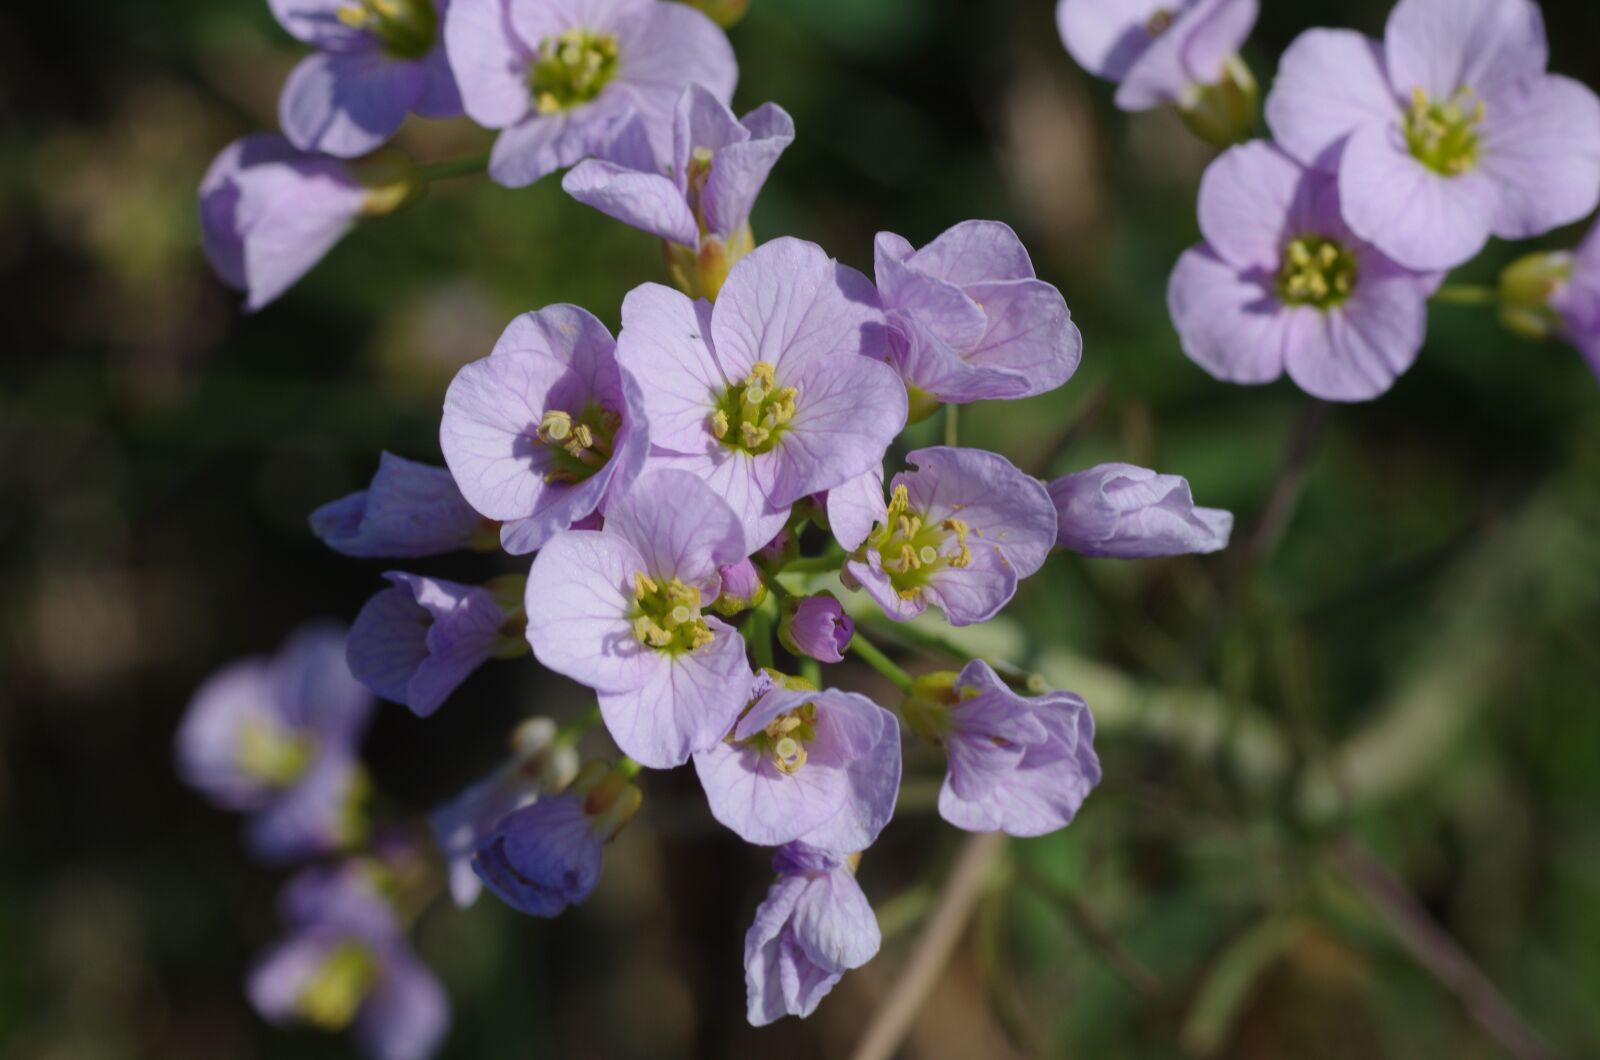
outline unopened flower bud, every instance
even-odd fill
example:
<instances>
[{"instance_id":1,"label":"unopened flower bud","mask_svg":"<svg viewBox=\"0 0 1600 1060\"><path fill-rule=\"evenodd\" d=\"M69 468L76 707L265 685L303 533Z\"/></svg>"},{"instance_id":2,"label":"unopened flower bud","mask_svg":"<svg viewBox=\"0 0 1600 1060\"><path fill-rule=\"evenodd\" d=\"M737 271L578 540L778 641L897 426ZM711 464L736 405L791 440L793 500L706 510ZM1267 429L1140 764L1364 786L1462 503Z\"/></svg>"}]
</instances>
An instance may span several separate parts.
<instances>
[{"instance_id":1,"label":"unopened flower bud","mask_svg":"<svg viewBox=\"0 0 1600 1060\"><path fill-rule=\"evenodd\" d=\"M754 564L747 558L736 564L720 568L721 593L711 606L720 614L726 617L732 617L761 605L766 598L768 590Z\"/></svg>"},{"instance_id":2,"label":"unopened flower bud","mask_svg":"<svg viewBox=\"0 0 1600 1060\"><path fill-rule=\"evenodd\" d=\"M755 247L753 232L746 224L725 240L715 235L702 235L698 249L666 240L663 245L668 273L679 290L694 299L704 298L714 302L733 266Z\"/></svg>"},{"instance_id":3,"label":"unopened flower bud","mask_svg":"<svg viewBox=\"0 0 1600 1060\"><path fill-rule=\"evenodd\" d=\"M942 743L950 728L952 707L960 700L956 685L959 674L952 671L939 671L916 677L901 707L901 714L910 728L922 739L933 744Z\"/></svg>"},{"instance_id":4,"label":"unopened flower bud","mask_svg":"<svg viewBox=\"0 0 1600 1060\"><path fill-rule=\"evenodd\" d=\"M1498 311L1501 323L1513 333L1531 339L1548 339L1561 335L1564 330L1563 317L1551 304L1551 299L1570 279L1573 269L1573 254L1565 252L1538 252L1519 258L1504 270L1500 278Z\"/></svg>"},{"instance_id":5,"label":"unopened flower bud","mask_svg":"<svg viewBox=\"0 0 1600 1060\"><path fill-rule=\"evenodd\" d=\"M1179 111L1186 125L1199 137L1216 146L1224 147L1247 140L1255 123L1259 94L1258 85L1251 71L1239 56L1233 55L1226 61L1219 82L1193 85L1191 94L1179 104Z\"/></svg>"},{"instance_id":6,"label":"unopened flower bud","mask_svg":"<svg viewBox=\"0 0 1600 1060\"><path fill-rule=\"evenodd\" d=\"M689 6L699 9L719 25L725 28L731 27L742 19L748 11L749 0L682 0Z\"/></svg>"},{"instance_id":7,"label":"unopened flower bud","mask_svg":"<svg viewBox=\"0 0 1600 1060\"><path fill-rule=\"evenodd\" d=\"M786 602L779 629L780 642L791 652L829 663L841 662L853 636L854 624L832 593L823 592L812 596L793 598Z\"/></svg>"}]
</instances>

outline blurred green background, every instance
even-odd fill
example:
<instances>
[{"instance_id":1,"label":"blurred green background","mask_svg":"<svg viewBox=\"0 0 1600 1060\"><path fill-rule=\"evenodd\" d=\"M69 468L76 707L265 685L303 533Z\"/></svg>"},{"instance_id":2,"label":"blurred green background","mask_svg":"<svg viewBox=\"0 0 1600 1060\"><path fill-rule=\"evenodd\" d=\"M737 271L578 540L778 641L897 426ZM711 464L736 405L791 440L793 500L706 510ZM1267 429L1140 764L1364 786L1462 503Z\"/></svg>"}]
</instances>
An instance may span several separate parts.
<instances>
[{"instance_id":1,"label":"blurred green background","mask_svg":"<svg viewBox=\"0 0 1600 1060\"><path fill-rule=\"evenodd\" d=\"M995 447L1040 476L1120 458L1188 476L1200 501L1239 513L1235 549L1219 557L1127 564L1056 556L980 644L1087 696L1100 719L1105 782L1067 832L1011 846L904 1047L904 1057L1485 1057L1502 1055L1448 989L1421 968L1344 870L1351 836L1379 855L1559 1055L1600 1056L1600 390L1575 352L1507 337L1484 309L1435 307L1421 360L1382 400L1318 416L1289 384L1243 389L1214 382L1183 358L1163 308L1167 270L1197 235L1192 200L1208 157L1170 113L1123 116L1061 50L1046 0L759 0L731 36L743 67L739 109L777 100L800 130L756 209L757 236L801 235L869 272L872 234L887 228L920 243L966 217L1009 221L1066 296L1087 339L1083 369L1056 395L966 410L962 441ZM579 302L615 327L624 292L661 274L658 245L564 198L555 179L518 193L469 179L357 232L279 304L245 317L198 256L194 190L210 158L235 136L274 125L277 87L300 52L257 0L86 0L0 10L0 314L0 576L0 1058L20 1059L348 1056L348 1039L269 1030L239 989L250 956L273 938L276 875L247 861L233 820L178 786L170 738L192 687L224 660L271 649L303 618L353 615L386 567L327 553L305 527L312 507L365 484L381 448L435 462L440 395L457 365L484 355L512 315L556 301ZM878 960L846 978L813 1019L755 1031L744 1025L741 936L767 882L766 858L713 825L686 770L648 777L646 810L614 847L595 898L555 923L521 918L493 902L427 913L417 936L457 1005L446 1057L842 1057L893 987L961 839L930 811L938 759L914 753L903 811L860 870L887 934ZM430 722L384 707L367 748L389 810L416 814L488 769L517 717L579 710L581 691L526 662L483 670ZM1264 83L1294 34L1317 23L1381 30L1382 2L1269 3L1245 55ZM1555 69L1600 85L1600 8L1575 0L1545 3ZM400 144L430 161L481 151L490 136L464 122L411 124ZM1251 527L1274 495L1288 525L1250 561ZM477 556L417 566L464 580L504 568ZM1307 442L1303 496L1279 473L1294 440ZM1496 245L1465 277L1489 279L1513 251ZM882 691L873 674L842 666L839 684ZM934 653L905 652L910 670L950 665Z\"/></svg>"}]
</instances>

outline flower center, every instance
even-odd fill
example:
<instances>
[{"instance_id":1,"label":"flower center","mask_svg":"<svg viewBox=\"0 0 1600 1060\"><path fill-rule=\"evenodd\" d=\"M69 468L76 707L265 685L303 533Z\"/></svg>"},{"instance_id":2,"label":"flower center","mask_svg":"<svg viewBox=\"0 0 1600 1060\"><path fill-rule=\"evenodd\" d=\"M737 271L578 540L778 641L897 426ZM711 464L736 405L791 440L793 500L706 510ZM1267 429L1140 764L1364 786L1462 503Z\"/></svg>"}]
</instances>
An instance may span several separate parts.
<instances>
[{"instance_id":1,"label":"flower center","mask_svg":"<svg viewBox=\"0 0 1600 1060\"><path fill-rule=\"evenodd\" d=\"M1342 244L1321 236L1307 235L1292 240L1285 249L1284 260L1277 277L1278 292L1283 301L1290 305L1309 305L1318 309L1329 309L1342 304L1352 292L1357 278L1357 270L1354 256Z\"/></svg>"},{"instance_id":2,"label":"flower center","mask_svg":"<svg viewBox=\"0 0 1600 1060\"><path fill-rule=\"evenodd\" d=\"M607 463L612 453L615 436L621 422L619 415L591 401L577 416L559 408L546 411L535 432L535 440L548 450L549 464L544 476L546 482L576 484L586 480Z\"/></svg>"},{"instance_id":3,"label":"flower center","mask_svg":"<svg viewBox=\"0 0 1600 1060\"><path fill-rule=\"evenodd\" d=\"M538 112L542 114L558 113L594 100L615 75L619 53L615 35L598 33L585 29L574 28L543 39L529 74L530 85Z\"/></svg>"},{"instance_id":4,"label":"flower center","mask_svg":"<svg viewBox=\"0 0 1600 1060\"><path fill-rule=\"evenodd\" d=\"M337 9L337 19L349 27L371 33L392 57L409 60L420 60L430 53L437 40L438 18L436 10L430 0L349 0Z\"/></svg>"},{"instance_id":5,"label":"flower center","mask_svg":"<svg viewBox=\"0 0 1600 1060\"><path fill-rule=\"evenodd\" d=\"M638 642L660 651L671 653L690 652L713 641L714 635L701 615L701 596L699 590L674 578L664 584L659 583L641 571L634 574L635 609L632 616L634 636Z\"/></svg>"},{"instance_id":6,"label":"flower center","mask_svg":"<svg viewBox=\"0 0 1600 1060\"><path fill-rule=\"evenodd\" d=\"M1158 37L1173 25L1176 17L1173 12L1165 8L1158 8L1146 22L1146 29L1151 37Z\"/></svg>"},{"instance_id":7,"label":"flower center","mask_svg":"<svg viewBox=\"0 0 1600 1060\"><path fill-rule=\"evenodd\" d=\"M378 966L376 958L369 947L354 941L345 941L334 947L302 988L295 1000L295 1012L306 1022L324 1031L339 1031L350 1024L377 978Z\"/></svg>"},{"instance_id":8,"label":"flower center","mask_svg":"<svg viewBox=\"0 0 1600 1060\"><path fill-rule=\"evenodd\" d=\"M1406 140L1411 154L1431 170L1446 176L1457 176L1472 169L1478 161L1479 139L1477 128L1485 118L1485 102L1476 98L1471 89L1464 86L1446 100L1431 102L1421 87L1413 89L1412 103L1402 119Z\"/></svg>"},{"instance_id":9,"label":"flower center","mask_svg":"<svg viewBox=\"0 0 1600 1060\"><path fill-rule=\"evenodd\" d=\"M252 717L241 724L236 737L234 752L236 765L248 776L277 788L288 788L303 775L310 764L314 751L314 742L308 734L292 731L263 717Z\"/></svg>"},{"instance_id":10,"label":"flower center","mask_svg":"<svg viewBox=\"0 0 1600 1060\"><path fill-rule=\"evenodd\" d=\"M808 757L806 745L816 738L816 705L808 702L795 710L780 715L767 724L763 730L744 741L745 745L755 749L761 756L770 758L774 766L785 775L793 775L805 765Z\"/></svg>"},{"instance_id":11,"label":"flower center","mask_svg":"<svg viewBox=\"0 0 1600 1060\"><path fill-rule=\"evenodd\" d=\"M914 599L934 573L947 568L966 568L972 560L968 542L969 526L955 517L932 523L909 510L909 495L905 485L896 485L893 491L885 519L866 543L880 554L882 569L889 575L891 583L902 598Z\"/></svg>"},{"instance_id":12,"label":"flower center","mask_svg":"<svg viewBox=\"0 0 1600 1060\"><path fill-rule=\"evenodd\" d=\"M795 413L796 388L775 386L775 367L767 362L757 362L742 383L729 386L714 408L710 418L710 428L714 436L729 448L753 455L767 453L776 447Z\"/></svg>"}]
</instances>

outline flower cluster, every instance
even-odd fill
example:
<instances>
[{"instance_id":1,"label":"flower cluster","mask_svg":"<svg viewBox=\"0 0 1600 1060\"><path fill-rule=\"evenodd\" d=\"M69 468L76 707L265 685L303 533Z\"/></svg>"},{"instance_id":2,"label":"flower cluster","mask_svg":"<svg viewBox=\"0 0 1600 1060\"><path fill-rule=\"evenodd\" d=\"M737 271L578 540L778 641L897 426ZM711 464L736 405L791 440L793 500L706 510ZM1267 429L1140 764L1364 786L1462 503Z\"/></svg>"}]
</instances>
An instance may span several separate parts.
<instances>
[{"instance_id":1,"label":"flower cluster","mask_svg":"<svg viewBox=\"0 0 1600 1060\"><path fill-rule=\"evenodd\" d=\"M1440 293L1445 272L1473 260L1492 236L1508 240L1529 239L1585 217L1600 203L1600 99L1577 81L1547 73L1548 48L1540 9L1530 0L1399 0L1379 41L1350 30L1311 29L1286 50L1264 108L1272 139L1230 147L1209 168L1200 188L1199 221L1205 243L1184 254L1170 278L1169 309L1186 354L1216 379L1259 384L1287 375L1305 392L1330 401L1361 401L1381 395L1412 365L1424 341L1428 301ZM1255 14L1254 0L1062 0L1058 14L1067 49L1089 70L1119 82L1117 103L1128 110L1174 101L1188 113L1208 86L1224 85ZM1587 309L1581 256L1539 255L1508 268L1498 292L1484 292L1511 329L1533 336L1566 336L1592 356L1596 324ZM1218 142L1238 139L1251 125L1246 119Z\"/></svg>"},{"instance_id":2,"label":"flower cluster","mask_svg":"<svg viewBox=\"0 0 1600 1060\"><path fill-rule=\"evenodd\" d=\"M284 289L361 214L390 210L424 182L423 170L382 158L351 164L327 156L377 147L406 113L441 114L446 79L469 117L499 132L488 173L517 187L564 167L570 196L663 241L671 287L646 282L622 298L617 335L585 307L552 304L514 319L488 355L461 367L443 398L440 468L384 453L369 487L314 511L311 528L333 549L355 558L413 561L460 550L500 553L504 572L477 585L391 569L342 642L345 717L365 718L366 689L425 718L446 706L482 664L525 656L589 689L595 706L586 716L523 723L506 762L431 815L439 875L461 906L485 889L515 910L547 918L585 900L601 879L605 847L640 811L650 771L693 764L711 817L750 844L773 848L774 882L745 939L750 1022L808 1015L841 976L876 954L878 925L854 871L895 815L908 737L944 751L940 815L958 829L1035 837L1069 825L1101 777L1089 705L1071 691L1017 690L984 661L913 678L866 637L914 620L964 626L993 620L1058 547L1088 556L1130 558L1213 552L1227 546L1232 516L1196 506L1184 479L1124 464L1099 465L1046 484L997 453L955 444L955 406L1051 393L1076 373L1084 343L1061 291L1038 276L1023 242L999 221L961 221L920 247L888 231L876 236L872 278L795 237L757 243L749 218L758 193L796 133L788 114L771 103L738 117L728 106L737 70L721 30L690 7L651 0L487 0L281 1L274 10L316 53L292 83L293 146L266 138L228 149L202 191L208 245L225 278L249 288L253 307ZM272 816L329 762L349 767L359 725L304 708L306 662L278 662L303 679L278 692L265 663L225 672L199 694L179 747L187 776L224 805ZM317 913L286 915L293 938L263 966L251 994L267 1017L358 1028L374 1056L398 1055L364 1028L420 984L388 894L387 917L351 897L312 902ZM1173 99L1202 110L1194 85L1241 85L1233 56L1255 5L1200 1L1108 66L1142 79L1133 100ZM894 697L833 684L849 652L879 671ZM948 445L907 449L904 431L945 407L952 419ZM619 754L579 764L577 740L602 725ZM341 832L295 846L289 858L351 848L355 836ZM370 861L348 861L314 878L368 874ZM422 1055L436 1036L415 1029L406 1040Z\"/></svg>"}]
</instances>

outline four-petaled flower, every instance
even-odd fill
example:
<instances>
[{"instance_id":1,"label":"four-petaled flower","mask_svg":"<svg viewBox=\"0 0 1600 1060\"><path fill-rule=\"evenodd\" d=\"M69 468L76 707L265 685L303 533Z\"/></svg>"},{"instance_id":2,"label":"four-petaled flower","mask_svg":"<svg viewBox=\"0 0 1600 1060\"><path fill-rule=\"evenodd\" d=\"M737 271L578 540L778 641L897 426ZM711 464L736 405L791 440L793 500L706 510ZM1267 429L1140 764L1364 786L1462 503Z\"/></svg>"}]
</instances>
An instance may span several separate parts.
<instances>
[{"instance_id":1,"label":"four-petaled flower","mask_svg":"<svg viewBox=\"0 0 1600 1060\"><path fill-rule=\"evenodd\" d=\"M752 679L742 636L718 618L702 613L720 594L719 569L745 557L743 528L723 500L701 480L683 471L647 472L608 510L603 530L573 530L557 535L538 553L527 580L527 638L541 664L595 689L606 726L622 752L652 768L670 768L723 739L748 701Z\"/></svg>"}]
</instances>

